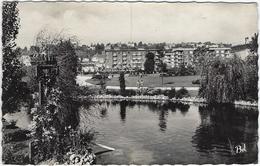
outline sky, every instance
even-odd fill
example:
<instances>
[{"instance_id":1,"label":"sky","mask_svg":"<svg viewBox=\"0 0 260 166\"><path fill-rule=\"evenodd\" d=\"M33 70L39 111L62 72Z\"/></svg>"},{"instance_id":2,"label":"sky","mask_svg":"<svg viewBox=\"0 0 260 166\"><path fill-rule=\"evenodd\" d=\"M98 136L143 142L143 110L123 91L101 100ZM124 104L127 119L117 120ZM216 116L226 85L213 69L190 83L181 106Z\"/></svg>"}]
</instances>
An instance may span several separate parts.
<instances>
[{"instance_id":1,"label":"sky","mask_svg":"<svg viewBox=\"0 0 260 166\"><path fill-rule=\"evenodd\" d=\"M76 36L81 44L101 43L130 42L137 42L141 41L147 43L164 42L169 43L192 42L206 42L206 41L236 44L243 43L245 38L251 36L257 32L257 7L256 3L187 3L122 3L92 2L20 2L18 5L20 20L20 28L17 40L17 45L21 47L34 45L35 41L35 37L40 30L44 29L50 29L58 32L63 30L66 34Z\"/></svg>"}]
</instances>

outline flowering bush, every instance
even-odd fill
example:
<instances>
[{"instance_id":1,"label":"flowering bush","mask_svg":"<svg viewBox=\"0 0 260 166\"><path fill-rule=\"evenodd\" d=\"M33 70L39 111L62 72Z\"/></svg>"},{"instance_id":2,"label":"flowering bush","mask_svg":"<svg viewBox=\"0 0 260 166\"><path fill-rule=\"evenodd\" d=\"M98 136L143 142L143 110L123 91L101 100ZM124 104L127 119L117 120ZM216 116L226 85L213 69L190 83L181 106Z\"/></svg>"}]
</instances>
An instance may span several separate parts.
<instances>
[{"instance_id":1,"label":"flowering bush","mask_svg":"<svg viewBox=\"0 0 260 166\"><path fill-rule=\"evenodd\" d=\"M61 116L65 116L66 112L62 106L61 99L61 91L58 89L51 89L50 93L47 99L47 103L36 109L34 108L30 111L33 116L33 121L30 127L31 131L31 135L35 140L38 145L35 154L38 154L34 158L34 162L42 161L50 158L54 158L58 163L66 163L66 153L69 151L73 151L75 155L79 153L84 154L89 146L89 142L94 139L94 132L84 133L78 131L69 125L64 124Z\"/></svg>"}]
</instances>

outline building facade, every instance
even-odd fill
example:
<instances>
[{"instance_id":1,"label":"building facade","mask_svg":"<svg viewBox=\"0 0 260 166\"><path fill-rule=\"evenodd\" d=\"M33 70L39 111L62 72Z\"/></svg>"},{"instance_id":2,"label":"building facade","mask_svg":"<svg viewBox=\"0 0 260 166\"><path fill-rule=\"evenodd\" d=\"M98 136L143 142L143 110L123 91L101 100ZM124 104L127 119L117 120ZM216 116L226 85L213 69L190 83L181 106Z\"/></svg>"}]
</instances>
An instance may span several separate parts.
<instances>
[{"instance_id":1,"label":"building facade","mask_svg":"<svg viewBox=\"0 0 260 166\"><path fill-rule=\"evenodd\" d=\"M197 60L194 56L194 51L198 48L194 47L189 48L183 47L166 49L162 50L154 49L146 49L142 48L126 49L118 48L108 49L108 47L100 54L96 54L91 58L89 62L82 62L83 70L86 71L106 71L110 72L117 71L123 71L144 70L144 64L146 60L146 56L148 53L152 53L156 56L154 57L155 63L155 71L160 71L157 68L161 61L166 64L167 69L178 67L181 65L187 66L185 67L191 66L195 67L196 62ZM214 56L219 56L226 57L230 56L231 52L231 48L219 47L208 48L209 53ZM164 55L163 58L159 58L159 53L161 50Z\"/></svg>"},{"instance_id":2,"label":"building facade","mask_svg":"<svg viewBox=\"0 0 260 166\"><path fill-rule=\"evenodd\" d=\"M213 53L215 56L228 57L231 55L231 48L225 47L219 47L217 48L209 48L209 51Z\"/></svg>"},{"instance_id":3,"label":"building facade","mask_svg":"<svg viewBox=\"0 0 260 166\"><path fill-rule=\"evenodd\" d=\"M105 54L106 58L105 63L105 68L108 70L114 71L121 70L130 70L139 69L144 70L144 63L146 59L146 54L148 54L150 52L154 54L156 57L157 53L158 55L157 50L153 49L120 49L113 49L108 50L105 50Z\"/></svg>"},{"instance_id":4,"label":"building facade","mask_svg":"<svg viewBox=\"0 0 260 166\"><path fill-rule=\"evenodd\" d=\"M165 51L165 55L163 59L163 61L167 66L167 68L171 68L178 67L182 64L186 65L184 66L189 66L189 65L193 66L194 62L193 64L194 58L193 53L196 48L172 48L174 49L167 50Z\"/></svg>"},{"instance_id":5,"label":"building facade","mask_svg":"<svg viewBox=\"0 0 260 166\"><path fill-rule=\"evenodd\" d=\"M194 56L194 50L195 52L196 48L172 48L174 49L165 50L164 55L163 61L167 66L167 68L171 68L178 67L182 64L187 67L188 66L194 66L197 60ZM209 48L209 52L213 54L212 55L216 56L229 57L231 54L231 48L222 47L219 47L215 48Z\"/></svg>"}]
</instances>

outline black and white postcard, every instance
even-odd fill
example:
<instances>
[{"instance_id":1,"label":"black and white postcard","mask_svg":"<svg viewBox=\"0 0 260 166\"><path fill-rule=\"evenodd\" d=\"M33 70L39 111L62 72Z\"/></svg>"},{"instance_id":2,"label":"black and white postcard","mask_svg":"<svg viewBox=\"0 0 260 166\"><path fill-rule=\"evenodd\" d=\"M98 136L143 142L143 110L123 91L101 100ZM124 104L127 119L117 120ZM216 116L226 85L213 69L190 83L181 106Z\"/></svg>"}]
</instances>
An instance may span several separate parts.
<instances>
[{"instance_id":1,"label":"black and white postcard","mask_svg":"<svg viewBox=\"0 0 260 166\"><path fill-rule=\"evenodd\" d=\"M126 1L47 1L2 1L2 80L1 102L2 118L2 163L17 165L107 165L111 164L115 165L192 164L258 164L258 158L258 12L259 4L255 2L222 2Z\"/></svg>"}]
</instances>

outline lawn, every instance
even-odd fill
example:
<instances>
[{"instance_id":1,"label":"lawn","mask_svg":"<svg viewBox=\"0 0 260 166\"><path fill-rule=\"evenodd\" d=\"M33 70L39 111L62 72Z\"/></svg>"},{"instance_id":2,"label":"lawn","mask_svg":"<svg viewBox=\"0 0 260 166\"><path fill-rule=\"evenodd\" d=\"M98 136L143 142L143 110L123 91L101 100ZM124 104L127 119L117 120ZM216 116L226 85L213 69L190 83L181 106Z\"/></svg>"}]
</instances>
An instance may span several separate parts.
<instances>
[{"instance_id":1,"label":"lawn","mask_svg":"<svg viewBox=\"0 0 260 166\"><path fill-rule=\"evenodd\" d=\"M165 77L161 77L157 74L152 74L144 76L141 78L138 76L125 76L126 84L127 87L136 87L137 85L138 80L143 80L143 86L146 87L199 87L199 85L197 84L192 84L192 81L195 80L199 79L200 76L185 76ZM119 81L118 75L115 75L115 76L108 80L106 85L109 86L119 86ZM101 81L93 79L88 79L90 80L86 80L86 82L97 85Z\"/></svg>"}]
</instances>

